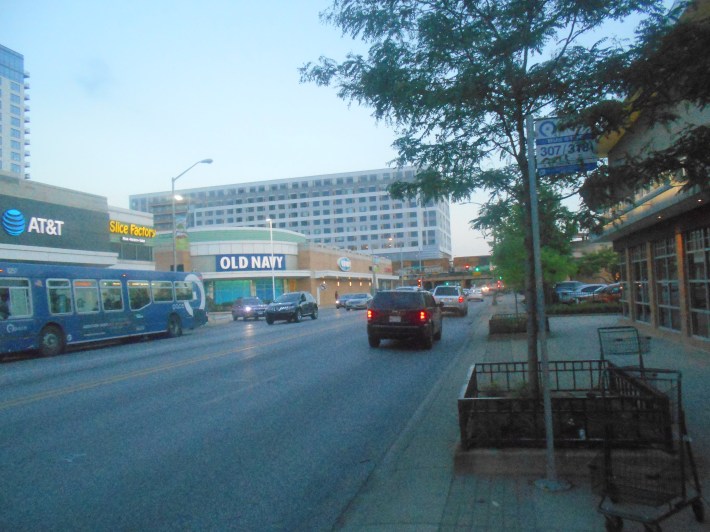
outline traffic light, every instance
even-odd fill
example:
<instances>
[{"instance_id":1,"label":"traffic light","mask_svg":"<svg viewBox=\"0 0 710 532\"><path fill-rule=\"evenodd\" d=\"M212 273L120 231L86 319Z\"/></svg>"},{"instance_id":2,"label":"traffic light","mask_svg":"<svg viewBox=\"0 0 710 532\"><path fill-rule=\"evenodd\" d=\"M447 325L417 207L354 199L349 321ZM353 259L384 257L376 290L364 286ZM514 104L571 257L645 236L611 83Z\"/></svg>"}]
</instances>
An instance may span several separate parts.
<instances>
[{"instance_id":1,"label":"traffic light","mask_svg":"<svg viewBox=\"0 0 710 532\"><path fill-rule=\"evenodd\" d=\"M465 265L465 270L468 271L470 270L470 265L468 264Z\"/></svg>"},{"instance_id":2,"label":"traffic light","mask_svg":"<svg viewBox=\"0 0 710 532\"><path fill-rule=\"evenodd\" d=\"M418 279L417 280L417 285L420 289L422 286L422 279L420 278Z\"/></svg>"},{"instance_id":3,"label":"traffic light","mask_svg":"<svg viewBox=\"0 0 710 532\"><path fill-rule=\"evenodd\" d=\"M480 272L480 267L478 266L475 267L475 272Z\"/></svg>"}]
</instances>

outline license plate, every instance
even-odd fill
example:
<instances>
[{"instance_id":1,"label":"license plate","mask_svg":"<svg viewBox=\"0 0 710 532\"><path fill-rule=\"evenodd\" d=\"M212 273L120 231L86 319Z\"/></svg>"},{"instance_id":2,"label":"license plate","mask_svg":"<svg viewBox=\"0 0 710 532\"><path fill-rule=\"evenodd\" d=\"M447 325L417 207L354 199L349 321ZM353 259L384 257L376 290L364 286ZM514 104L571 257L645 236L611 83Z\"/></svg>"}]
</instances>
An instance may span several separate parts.
<instances>
[{"instance_id":1,"label":"license plate","mask_svg":"<svg viewBox=\"0 0 710 532\"><path fill-rule=\"evenodd\" d=\"M400 323L401 321L401 317L399 316L390 316L389 318L389 322L394 323Z\"/></svg>"}]
</instances>

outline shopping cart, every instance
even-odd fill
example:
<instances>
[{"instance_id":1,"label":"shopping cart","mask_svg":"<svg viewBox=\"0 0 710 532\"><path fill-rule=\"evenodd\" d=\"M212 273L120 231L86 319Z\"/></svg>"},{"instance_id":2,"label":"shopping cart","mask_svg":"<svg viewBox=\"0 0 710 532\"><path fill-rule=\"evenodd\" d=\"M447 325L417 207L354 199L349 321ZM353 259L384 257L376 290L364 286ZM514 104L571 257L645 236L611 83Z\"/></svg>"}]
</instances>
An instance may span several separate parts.
<instances>
[{"instance_id":1,"label":"shopping cart","mask_svg":"<svg viewBox=\"0 0 710 532\"><path fill-rule=\"evenodd\" d=\"M638 368L644 369L643 356L644 346L636 328L631 326L617 326L615 327L603 327L597 329L600 343L600 356L601 360L609 360L614 362L621 367L629 364L618 364L622 359L618 357L638 356Z\"/></svg>"},{"instance_id":2,"label":"shopping cart","mask_svg":"<svg viewBox=\"0 0 710 532\"><path fill-rule=\"evenodd\" d=\"M697 521L704 522L704 509L700 484L687 430L681 402L681 376L679 372L657 369L635 370L636 376L657 391L666 395L672 406L671 432L672 436L671 447L620 449L615 447L615 423L620 422L610 416L606 428L604 449L589 465L593 492L602 497L597 509L605 516L606 531L618 531L622 529L624 519L643 523L646 530L660 531L660 522L687 507L691 507Z\"/></svg>"}]
</instances>

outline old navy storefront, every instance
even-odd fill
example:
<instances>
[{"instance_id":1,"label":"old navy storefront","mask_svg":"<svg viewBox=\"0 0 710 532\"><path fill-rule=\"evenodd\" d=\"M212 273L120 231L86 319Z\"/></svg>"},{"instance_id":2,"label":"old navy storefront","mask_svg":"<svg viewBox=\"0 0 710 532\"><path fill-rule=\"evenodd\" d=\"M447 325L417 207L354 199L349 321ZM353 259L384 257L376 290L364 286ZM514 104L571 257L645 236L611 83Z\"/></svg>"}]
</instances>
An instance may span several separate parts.
<instances>
[{"instance_id":1,"label":"old navy storefront","mask_svg":"<svg viewBox=\"0 0 710 532\"><path fill-rule=\"evenodd\" d=\"M218 305L229 305L238 297L257 296L268 302L282 293L302 290L310 292L322 306L334 305L336 297L334 293L371 292L374 286L381 288L393 287L398 278L392 275L391 261L385 259L373 260L371 256L339 249L310 244L304 235L284 229L215 227L215 228L188 228L185 238L190 242L185 245L185 254L178 259L185 267L202 274L208 298ZM156 254L159 263L164 253Z\"/></svg>"}]
</instances>

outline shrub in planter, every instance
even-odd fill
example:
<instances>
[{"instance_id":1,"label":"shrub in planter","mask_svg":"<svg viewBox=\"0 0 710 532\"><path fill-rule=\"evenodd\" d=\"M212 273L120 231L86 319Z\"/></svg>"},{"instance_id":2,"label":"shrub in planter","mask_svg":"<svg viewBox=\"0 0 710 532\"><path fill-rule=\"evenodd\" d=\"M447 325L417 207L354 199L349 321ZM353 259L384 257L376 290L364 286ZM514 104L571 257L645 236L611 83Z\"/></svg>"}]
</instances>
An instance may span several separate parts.
<instances>
[{"instance_id":1,"label":"shrub in planter","mask_svg":"<svg viewBox=\"0 0 710 532\"><path fill-rule=\"evenodd\" d=\"M574 304L554 304L546 307L546 311L548 315L557 315L559 316L585 314L608 314L621 313L621 307L620 303L611 303L585 302L584 303Z\"/></svg>"},{"instance_id":2,"label":"shrub in planter","mask_svg":"<svg viewBox=\"0 0 710 532\"><path fill-rule=\"evenodd\" d=\"M502 334L523 333L527 331L527 314L494 314L489 320L489 334ZM546 330L550 331L549 320L546 323Z\"/></svg>"}]
</instances>

